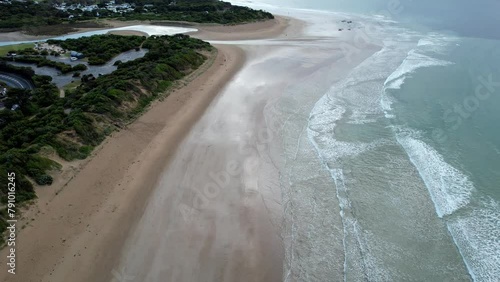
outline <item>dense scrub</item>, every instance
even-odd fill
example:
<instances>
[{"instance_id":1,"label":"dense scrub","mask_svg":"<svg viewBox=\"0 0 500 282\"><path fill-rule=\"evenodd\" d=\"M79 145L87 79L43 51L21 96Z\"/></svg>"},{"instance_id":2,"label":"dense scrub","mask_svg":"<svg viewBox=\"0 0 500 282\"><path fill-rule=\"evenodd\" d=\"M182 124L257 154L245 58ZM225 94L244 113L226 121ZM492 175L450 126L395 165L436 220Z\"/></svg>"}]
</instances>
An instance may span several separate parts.
<instances>
[{"instance_id":1,"label":"dense scrub","mask_svg":"<svg viewBox=\"0 0 500 282\"><path fill-rule=\"evenodd\" d=\"M0 3L0 28L9 29L18 29L27 26L43 26L60 24L68 17L67 13L58 10L54 8L47 2L36 3L32 1L20 2L22 1L12 1L12 3Z\"/></svg>"},{"instance_id":2,"label":"dense scrub","mask_svg":"<svg viewBox=\"0 0 500 282\"><path fill-rule=\"evenodd\" d=\"M59 168L59 164L51 160L49 152L56 153L65 160L82 159L87 157L94 147L101 143L116 127L120 127L135 117L174 82L198 68L207 58L199 52L212 50L211 44L183 35L174 36L153 36L146 39L142 37L126 37L135 42L142 40L143 47L149 49L148 53L142 58L120 64L113 73L96 78L86 76L82 77L82 84L74 90L66 92L65 98L59 98L59 92L56 86L51 83L51 77L34 75L32 69L9 66L0 63L0 70L9 71L32 78L36 88L31 91L11 89L5 102L7 108L16 103L20 105L20 109L15 111L7 110L0 111L0 176L0 197L4 202L7 191L6 176L8 172L16 172L16 194L18 203L36 197L32 184L49 185L53 182L49 174L50 170ZM102 35L92 39L94 43L108 42L110 36ZM0 232L3 231L5 221L4 210L0 214ZM87 39L82 38L81 42L72 42L82 46Z\"/></svg>"},{"instance_id":3,"label":"dense scrub","mask_svg":"<svg viewBox=\"0 0 500 282\"><path fill-rule=\"evenodd\" d=\"M190 0L178 1L130 0L137 3L136 12L125 14L119 17L124 20L160 20L183 21L205 23L233 24L251 22L262 20L273 19L274 17L272 14L261 10L254 10L247 7L237 6L227 2L215 0ZM152 7L142 5L154 3ZM175 5L171 4L175 1Z\"/></svg>"}]
</instances>

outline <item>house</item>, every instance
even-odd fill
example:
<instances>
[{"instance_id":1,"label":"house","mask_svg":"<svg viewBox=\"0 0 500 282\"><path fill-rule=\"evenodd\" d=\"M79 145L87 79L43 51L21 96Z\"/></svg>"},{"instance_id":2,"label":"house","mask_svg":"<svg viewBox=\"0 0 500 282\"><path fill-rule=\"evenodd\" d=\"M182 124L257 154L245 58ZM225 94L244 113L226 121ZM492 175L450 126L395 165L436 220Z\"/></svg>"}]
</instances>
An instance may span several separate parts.
<instances>
[{"instance_id":1,"label":"house","mask_svg":"<svg viewBox=\"0 0 500 282\"><path fill-rule=\"evenodd\" d=\"M13 111L14 111L20 108L21 107L17 104L14 104L11 109Z\"/></svg>"},{"instance_id":2,"label":"house","mask_svg":"<svg viewBox=\"0 0 500 282\"><path fill-rule=\"evenodd\" d=\"M71 50L70 55L72 58L81 59L85 57L83 53L78 52L74 51L72 51Z\"/></svg>"},{"instance_id":3,"label":"house","mask_svg":"<svg viewBox=\"0 0 500 282\"><path fill-rule=\"evenodd\" d=\"M90 6L85 6L81 9L84 11L88 11L90 12L99 8L98 7L97 5L88 5Z\"/></svg>"}]
</instances>

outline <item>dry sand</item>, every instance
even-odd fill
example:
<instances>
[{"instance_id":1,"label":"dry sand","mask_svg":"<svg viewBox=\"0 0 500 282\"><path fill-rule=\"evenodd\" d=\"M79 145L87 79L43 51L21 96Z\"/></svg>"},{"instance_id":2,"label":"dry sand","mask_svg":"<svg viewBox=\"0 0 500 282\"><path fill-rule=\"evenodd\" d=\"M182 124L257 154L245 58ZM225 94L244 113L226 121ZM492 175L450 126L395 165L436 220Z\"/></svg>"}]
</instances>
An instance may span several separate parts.
<instances>
[{"instance_id":1,"label":"dry sand","mask_svg":"<svg viewBox=\"0 0 500 282\"><path fill-rule=\"evenodd\" d=\"M190 77L192 81L184 87L172 93L163 101L156 102L150 110L126 128L115 133L100 146L88 160L72 163L64 163L65 169L52 187L38 189L39 198L29 210L24 212L24 219L18 223L24 226L17 239L17 274L13 276L4 271L0 272L0 281L75 281L110 281L112 273L109 271L117 265L120 253L130 233L145 211L147 202L159 179L182 140L201 116L212 100L241 67L245 59L245 54L241 49L231 46L217 46L219 52L212 65L206 65ZM270 30L261 29L254 33L249 26L243 28L242 32L253 38L261 38L278 35L286 28L286 23L282 23L270 25ZM219 28L208 31L216 39L223 38L224 30ZM5 266L6 248L0 252L0 264ZM272 277L281 276L281 265L272 265L278 267ZM235 267L232 271L232 277L237 277L239 269ZM231 33L233 39L241 39L241 34ZM267 247L280 249L278 245ZM239 254L239 258L244 259L244 254ZM239 27L228 27L233 31Z\"/></svg>"},{"instance_id":2,"label":"dry sand","mask_svg":"<svg viewBox=\"0 0 500 282\"><path fill-rule=\"evenodd\" d=\"M195 37L208 40L245 40L271 38L283 34L283 33L290 23L290 18L282 17L277 16L275 19L262 22L251 23L242 25L227 26L215 25L202 25L194 26L200 31L189 34Z\"/></svg>"}]
</instances>

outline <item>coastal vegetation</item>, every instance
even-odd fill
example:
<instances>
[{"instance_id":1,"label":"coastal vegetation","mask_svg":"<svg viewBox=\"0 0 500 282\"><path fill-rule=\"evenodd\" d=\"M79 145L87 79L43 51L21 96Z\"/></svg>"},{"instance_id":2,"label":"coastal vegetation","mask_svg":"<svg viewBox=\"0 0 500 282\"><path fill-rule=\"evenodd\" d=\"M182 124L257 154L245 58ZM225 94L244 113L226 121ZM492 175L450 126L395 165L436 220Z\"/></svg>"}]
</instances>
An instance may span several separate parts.
<instances>
[{"instance_id":1,"label":"coastal vegetation","mask_svg":"<svg viewBox=\"0 0 500 282\"><path fill-rule=\"evenodd\" d=\"M204 23L235 24L265 20L274 18L272 14L264 11L233 5L231 3L215 0L135 0L115 1L116 4L107 3L100 1L66 1L63 6L60 1L13 1L9 3L0 2L0 32L16 31L21 30L32 35L52 35L68 33L82 27L102 27L102 24L94 22L98 19L116 19L125 21L132 20L159 20L180 21ZM127 8L123 8L117 3L127 3ZM80 5L69 5L74 3Z\"/></svg>"},{"instance_id":2,"label":"coastal vegetation","mask_svg":"<svg viewBox=\"0 0 500 282\"><path fill-rule=\"evenodd\" d=\"M96 36L84 37L77 39L68 39L63 41L59 40L48 40L47 43L58 45L67 50L73 50L84 54L88 59L89 65L101 65L123 52L140 48L141 44L145 41L145 37L133 36L128 37L116 35L103 35L99 36L95 35Z\"/></svg>"},{"instance_id":3,"label":"coastal vegetation","mask_svg":"<svg viewBox=\"0 0 500 282\"><path fill-rule=\"evenodd\" d=\"M174 83L202 65L213 50L209 43L182 34L171 36L152 36L148 38L136 36L125 37L132 42L131 46L141 45L149 50L144 57L119 64L117 70L110 74L97 77L90 75L83 75L79 87L67 89L64 98L59 98L59 90L51 81L51 76L36 76L31 68L16 67L0 62L0 70L30 78L35 86L35 90L9 89L7 98L3 101L7 109L0 110L0 174L7 175L7 172L15 172L16 196L17 202L27 201L36 197L33 184L50 185L53 180L50 171L59 169L60 165L51 158L56 154L61 158L68 161L85 158L114 130L122 127L135 118L155 99L171 87ZM123 40L120 36L99 35L91 39L87 38L76 39L70 43L76 46L86 46L90 42L97 45L114 44ZM1 207L5 204L8 185L4 176L0 181L0 189ZM3 206L0 212L0 233L6 229L6 215ZM19 110L7 110L15 104L19 105Z\"/></svg>"},{"instance_id":4,"label":"coastal vegetation","mask_svg":"<svg viewBox=\"0 0 500 282\"><path fill-rule=\"evenodd\" d=\"M35 46L34 43L22 43L20 44L10 45L4 46L0 46L0 56L6 56L8 53L13 51L18 52L22 50L29 49L33 50L34 46Z\"/></svg>"}]
</instances>

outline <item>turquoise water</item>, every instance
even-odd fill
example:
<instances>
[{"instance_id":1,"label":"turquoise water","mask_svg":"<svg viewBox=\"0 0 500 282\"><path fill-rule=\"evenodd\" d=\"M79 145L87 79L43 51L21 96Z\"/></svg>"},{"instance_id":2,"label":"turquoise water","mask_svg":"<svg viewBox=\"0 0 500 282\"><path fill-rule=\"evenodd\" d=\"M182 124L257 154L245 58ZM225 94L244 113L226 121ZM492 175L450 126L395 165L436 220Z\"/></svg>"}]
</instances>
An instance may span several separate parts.
<instances>
[{"instance_id":1,"label":"turquoise water","mask_svg":"<svg viewBox=\"0 0 500 282\"><path fill-rule=\"evenodd\" d=\"M293 99L302 99L301 106L314 99L315 106L308 111L307 135L313 151L317 152L318 162L313 162L309 153L306 164L325 168L331 181L318 181L319 176L310 176L308 185L299 177L301 170L311 170L297 163L302 149L295 152L294 158L287 158L287 165L293 173L288 177L290 189L284 191L285 199L302 198L294 204L300 208L290 208L291 228L285 227L287 235L301 239L290 244L287 278L292 276L299 281L498 281L500 274L500 113L500 46L498 27L499 2L495 1L362 1L267 1L249 1L260 7L279 10L267 5L326 11L342 11L342 14L317 13L318 20L312 25L325 37L335 37L334 29L317 23L348 17L365 26L375 22L379 28L368 34L380 50L360 63L343 79L333 82L321 97L313 96L311 88L297 86ZM333 269L339 264L334 255L344 257L340 273L323 277L318 267L323 263ZM298 126L289 126L284 135L289 144L296 144ZM327 235L328 231L342 238L341 246L322 241L319 234ZM305 16L296 10L282 9L282 13L298 16L310 22L311 10ZM314 222L333 218L332 212L339 212L340 222L318 225ZM307 185L324 194L319 198L312 193L308 198L303 196ZM312 227L297 227L297 219L307 221ZM333 189L330 193L322 192L324 185ZM307 208L313 209L314 216L307 217ZM323 206L335 204L339 206L331 209ZM313 253L318 247L322 252Z\"/></svg>"}]
</instances>

